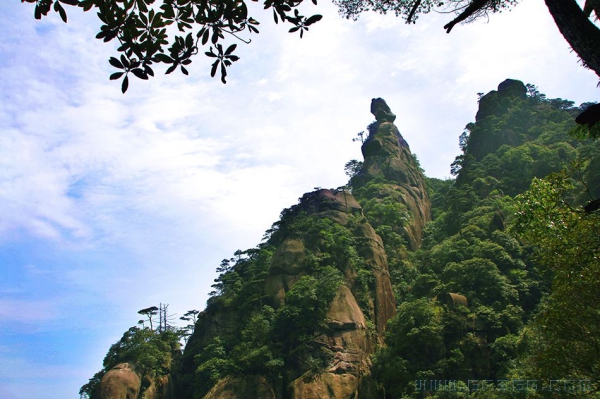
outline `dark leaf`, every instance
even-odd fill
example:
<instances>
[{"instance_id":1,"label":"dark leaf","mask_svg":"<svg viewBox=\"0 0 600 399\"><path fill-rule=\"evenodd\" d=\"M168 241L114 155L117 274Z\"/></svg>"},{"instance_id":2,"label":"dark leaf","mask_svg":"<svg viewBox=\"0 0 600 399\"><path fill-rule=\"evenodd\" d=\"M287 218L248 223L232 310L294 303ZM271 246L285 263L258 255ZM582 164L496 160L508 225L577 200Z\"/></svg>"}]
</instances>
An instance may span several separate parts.
<instances>
[{"instance_id":1,"label":"dark leaf","mask_svg":"<svg viewBox=\"0 0 600 399\"><path fill-rule=\"evenodd\" d=\"M124 73L125 72L118 72L111 74L109 79L111 80L115 80L120 78Z\"/></svg>"},{"instance_id":2,"label":"dark leaf","mask_svg":"<svg viewBox=\"0 0 600 399\"><path fill-rule=\"evenodd\" d=\"M239 61L239 57L234 55L229 55L231 56L227 56L227 60L228 59L233 62L237 61L238 59Z\"/></svg>"},{"instance_id":3,"label":"dark leaf","mask_svg":"<svg viewBox=\"0 0 600 399\"><path fill-rule=\"evenodd\" d=\"M308 26L321 20L322 19L322 15L320 15L316 14L318 15L314 15L307 19L305 23L303 24L306 26Z\"/></svg>"},{"instance_id":4,"label":"dark leaf","mask_svg":"<svg viewBox=\"0 0 600 399\"><path fill-rule=\"evenodd\" d=\"M231 44L233 45L229 46L225 52L225 55L229 55L230 54L236 49L237 45L238 44Z\"/></svg>"},{"instance_id":5,"label":"dark leaf","mask_svg":"<svg viewBox=\"0 0 600 399\"><path fill-rule=\"evenodd\" d=\"M181 70L183 74L187 75L189 74L187 69L185 67L181 66Z\"/></svg>"},{"instance_id":6,"label":"dark leaf","mask_svg":"<svg viewBox=\"0 0 600 399\"><path fill-rule=\"evenodd\" d=\"M146 15L142 13L139 16L140 19L144 25L147 25L148 23L148 19Z\"/></svg>"},{"instance_id":7,"label":"dark leaf","mask_svg":"<svg viewBox=\"0 0 600 399\"><path fill-rule=\"evenodd\" d=\"M210 33L208 29L206 29L203 34L202 39L202 45L204 45L208 42Z\"/></svg>"},{"instance_id":8,"label":"dark leaf","mask_svg":"<svg viewBox=\"0 0 600 399\"><path fill-rule=\"evenodd\" d=\"M121 88L123 94L124 93L127 91L129 83L128 77L127 74L123 80Z\"/></svg>"},{"instance_id":9,"label":"dark leaf","mask_svg":"<svg viewBox=\"0 0 600 399\"><path fill-rule=\"evenodd\" d=\"M165 54L161 53L157 54L156 54L154 58L159 62L166 63L173 63L174 60L170 57Z\"/></svg>"},{"instance_id":10,"label":"dark leaf","mask_svg":"<svg viewBox=\"0 0 600 399\"><path fill-rule=\"evenodd\" d=\"M227 75L227 72L226 67L223 62L221 65L221 81L225 84L226 84L226 80L225 79Z\"/></svg>"},{"instance_id":11,"label":"dark leaf","mask_svg":"<svg viewBox=\"0 0 600 399\"><path fill-rule=\"evenodd\" d=\"M171 73L176 69L177 65L175 64L168 68L166 72L165 73L165 74L169 74Z\"/></svg>"},{"instance_id":12,"label":"dark leaf","mask_svg":"<svg viewBox=\"0 0 600 399\"><path fill-rule=\"evenodd\" d=\"M289 33L292 33L297 31L301 28L298 26L294 27L289 30Z\"/></svg>"},{"instance_id":13,"label":"dark leaf","mask_svg":"<svg viewBox=\"0 0 600 399\"><path fill-rule=\"evenodd\" d=\"M216 60L212 65L211 70L211 77L214 77L216 73L217 68L219 64L220 60Z\"/></svg>"},{"instance_id":14,"label":"dark leaf","mask_svg":"<svg viewBox=\"0 0 600 399\"><path fill-rule=\"evenodd\" d=\"M182 62L183 65L188 65L192 63L193 62L189 59L187 59L183 61Z\"/></svg>"},{"instance_id":15,"label":"dark leaf","mask_svg":"<svg viewBox=\"0 0 600 399\"><path fill-rule=\"evenodd\" d=\"M122 54L120 57L120 59L122 64L125 68L129 68L130 66L130 64L126 57Z\"/></svg>"},{"instance_id":16,"label":"dark leaf","mask_svg":"<svg viewBox=\"0 0 600 399\"><path fill-rule=\"evenodd\" d=\"M145 13L149 12L148 11L147 5L145 0L137 0L137 4L140 12ZM152 3L154 1L149 1L149 3Z\"/></svg>"},{"instance_id":17,"label":"dark leaf","mask_svg":"<svg viewBox=\"0 0 600 399\"><path fill-rule=\"evenodd\" d=\"M131 72L137 77L143 80L147 80L148 78L147 73L146 75L145 71L140 68L136 68L131 70Z\"/></svg>"},{"instance_id":18,"label":"dark leaf","mask_svg":"<svg viewBox=\"0 0 600 399\"><path fill-rule=\"evenodd\" d=\"M194 43L193 37L191 33L189 33L186 38L185 44L186 42L186 47L189 48L193 47ZM189 25L188 26L189 28Z\"/></svg>"},{"instance_id":19,"label":"dark leaf","mask_svg":"<svg viewBox=\"0 0 600 399\"><path fill-rule=\"evenodd\" d=\"M54 3L54 10L59 13L60 16L63 22L67 23L67 15L64 9L58 1Z\"/></svg>"},{"instance_id":20,"label":"dark leaf","mask_svg":"<svg viewBox=\"0 0 600 399\"><path fill-rule=\"evenodd\" d=\"M65 4L73 6L77 6L79 3L79 1L77 0L60 0L60 2Z\"/></svg>"},{"instance_id":21,"label":"dark leaf","mask_svg":"<svg viewBox=\"0 0 600 399\"><path fill-rule=\"evenodd\" d=\"M117 36L118 32L114 31L115 32L109 32L106 37L105 37L103 41L106 42L107 42L113 39Z\"/></svg>"},{"instance_id":22,"label":"dark leaf","mask_svg":"<svg viewBox=\"0 0 600 399\"><path fill-rule=\"evenodd\" d=\"M114 57L110 57L109 62L111 65L115 67L120 69L124 69L124 67L122 63L116 58Z\"/></svg>"},{"instance_id":23,"label":"dark leaf","mask_svg":"<svg viewBox=\"0 0 600 399\"><path fill-rule=\"evenodd\" d=\"M161 7L162 11L163 9L163 14L164 18L168 19L172 19L175 17L174 10L171 4L163 4Z\"/></svg>"},{"instance_id":24,"label":"dark leaf","mask_svg":"<svg viewBox=\"0 0 600 399\"><path fill-rule=\"evenodd\" d=\"M147 75L154 76L154 72L153 72L152 68L151 68L148 66L145 67L145 73L146 71Z\"/></svg>"},{"instance_id":25,"label":"dark leaf","mask_svg":"<svg viewBox=\"0 0 600 399\"><path fill-rule=\"evenodd\" d=\"M88 0L87 1L83 0L85 1L79 4L79 6L83 8L84 12L88 12L94 5L94 3L93 2Z\"/></svg>"}]
</instances>

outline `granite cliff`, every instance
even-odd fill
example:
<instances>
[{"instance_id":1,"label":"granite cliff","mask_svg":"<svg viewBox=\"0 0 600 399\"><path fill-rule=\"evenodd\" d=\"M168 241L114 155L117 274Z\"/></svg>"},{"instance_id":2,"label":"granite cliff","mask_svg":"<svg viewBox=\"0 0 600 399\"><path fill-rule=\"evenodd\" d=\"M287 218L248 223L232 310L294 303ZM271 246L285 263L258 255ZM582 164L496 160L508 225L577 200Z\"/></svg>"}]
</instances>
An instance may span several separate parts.
<instances>
[{"instance_id":1,"label":"granite cliff","mask_svg":"<svg viewBox=\"0 0 600 399\"><path fill-rule=\"evenodd\" d=\"M564 99L548 99L533 86L509 78L488 94L480 96L475 123L469 123L460 138L461 150L451 167L456 180L425 179L415 157L395 124L396 116L382 98L371 100L371 111L375 118L362 145L363 163L353 159L345 166L350 178L348 185L337 189L320 189L303 195L296 204L284 210L260 244L223 261L205 310L199 314L183 354L178 349L179 336L170 330L132 327L108 352L102 369L81 390L89 399L258 398L279 399L407 397L437 385L439 381L484 379L503 380L509 376L540 377L531 360L546 356L544 347L535 347L536 339L528 341L527 334L538 334L535 323L541 299L549 293L551 281L540 270L529 249L507 229L515 212L515 195L527 190L533 179L557 172L576 159L588 159L575 177L586 181L587 195L598 195L598 142L578 143L567 135L582 108ZM445 393L421 392L424 396L445 397ZM499 392L497 397L512 398L513 392Z\"/></svg>"},{"instance_id":2,"label":"granite cliff","mask_svg":"<svg viewBox=\"0 0 600 399\"><path fill-rule=\"evenodd\" d=\"M216 291L198 320L181 359L162 376L145 382L135 362L118 364L104 375L94 396L98 399L134 399L144 389L144 397L155 399L188 398L372 398L378 394L378 388L371 374L372 365L370 356L383 341L387 321L396 313L396 300L391 283L387 249L394 251L394 267L398 267L398 258L420 246L426 221L430 221L430 205L422 173L406 142L393 122L396 118L383 99L373 99L370 110L377 120L369 126L369 134L362 147L364 162L359 172L352 178L348 189L321 189L303 195L297 204L283 211L281 218L267 234L268 239L255 249L237 253L238 258L224 261L215 285ZM382 238L377 231L387 232ZM402 237L394 241L388 237ZM389 219L397 222L390 226Z\"/></svg>"},{"instance_id":3,"label":"granite cliff","mask_svg":"<svg viewBox=\"0 0 600 399\"><path fill-rule=\"evenodd\" d=\"M203 313L187 346L181 370L182 393L185 397L226 398L246 398L249 392L264 398L370 398L376 395L377 387L372 377L370 355L382 341L387 321L395 314L396 302L392 288L385 245L359 202L349 190L321 189L301 196L298 204L282 212L282 219L275 224L263 248L271 248L269 258L261 263L263 279L261 297L253 306L235 306L236 298L232 297L230 301L215 297ZM373 200L368 206L391 202L397 203L406 219L400 231L410 249L416 249L420 244L425 223L430 219L430 205L421 171L407 144L393 123L395 117L383 99L373 99L371 110L377 120L371 126L369 135L361 148L365 159L362 168L352 182L353 190L361 190L361 201ZM203 354L214 349L214 342L235 341L236 337L244 337L243 320L258 312L261 306L268 306L273 315L269 354L264 363L274 362L280 366L277 372L264 367L242 368L239 363L228 366L238 372L219 370L219 378L207 385L197 380L205 375L194 371L208 369L211 359L202 362ZM310 290L310 284L317 286L315 294L321 299L330 295L321 314L316 310L321 305L303 290ZM312 309L307 311L303 304L295 302L298 297L316 301ZM319 282L334 280L328 287L333 290L319 292ZM244 274L243 268L236 265L223 274ZM236 353L242 348L222 345L224 352ZM299 316L306 312L308 323ZM220 293L227 298L227 288ZM298 338L295 331L303 331Z\"/></svg>"}]
</instances>

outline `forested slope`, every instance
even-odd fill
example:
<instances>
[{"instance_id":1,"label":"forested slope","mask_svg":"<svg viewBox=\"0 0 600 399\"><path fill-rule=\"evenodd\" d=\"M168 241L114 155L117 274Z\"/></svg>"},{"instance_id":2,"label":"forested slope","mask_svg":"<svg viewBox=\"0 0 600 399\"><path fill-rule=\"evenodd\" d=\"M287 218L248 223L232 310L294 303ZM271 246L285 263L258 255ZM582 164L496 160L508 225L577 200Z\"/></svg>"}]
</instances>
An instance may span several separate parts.
<instances>
[{"instance_id":1,"label":"forested slope","mask_svg":"<svg viewBox=\"0 0 600 399\"><path fill-rule=\"evenodd\" d=\"M103 369L82 391L83 396L107 399L113 396L99 394L116 361L148 365L133 397L162 398L397 398L407 395L437 395L444 398L482 394L466 391L479 381L510 380L510 390L489 390L488 395L509 397L553 394L542 390L552 380L586 381L585 390L591 389L598 378L600 352L595 342L600 339L598 250L598 213L590 201L600 197L600 143L574 140L568 134L580 109L567 100L546 98L533 86L509 79L496 90L480 97L477 116L460 137L462 152L451 166L455 179L443 181L424 177L414 156L394 123L396 117L382 99L374 99L370 110L376 117L362 146L364 162L352 161L346 165L350 180L347 186L304 194L298 204L284 210L261 244L222 262L208 307L193 320L193 333L180 355L169 331L148 332L148 328L133 328L124 337L125 343L111 348ZM163 342L150 362L134 349L152 342ZM526 393L518 381L540 381ZM579 395L583 384L570 382L568 387ZM566 310L570 308L577 310L577 318ZM169 339L152 340L153 334Z\"/></svg>"},{"instance_id":2,"label":"forested slope","mask_svg":"<svg viewBox=\"0 0 600 399\"><path fill-rule=\"evenodd\" d=\"M537 247L541 239L531 239L527 217L549 225L558 221L536 208L522 196L514 198L529 188L533 179L558 174L545 182L552 187L559 176L565 190L548 193L547 209L554 209L559 201L567 208L589 220L586 233L590 238L577 249L581 252L571 263L581 260L584 253L589 257L590 277L580 286L590 293L597 292L598 258L598 215L581 213L579 206L600 195L598 162L600 158L599 142L583 142L572 139L567 133L574 127L574 118L581 110L568 101L560 99L547 99L531 85L525 86L520 81L506 80L498 89L481 97L475 123L469 123L460 138L462 151L451 167L456 179L447 181L429 179L434 219L427 227L423 245L409 257L416 272L402 283L407 295L399 297L397 315L389 322L385 343L376 353L374 360L378 380L393 397L419 389L432 391L432 380L472 382L512 379L510 387L522 379L538 380L537 395L550 394L542 391L553 380L597 380L598 361L590 358L599 354L592 344L598 337L599 317L590 315L600 304L598 295L588 295L578 304L568 283L562 285L571 304L563 304L562 313L554 312L555 322L564 317L562 341L555 342L555 349L564 355L574 349L567 338L568 323L574 321L573 310L582 306L587 309L590 338L586 348L581 348L571 367L562 367L566 359L556 353L550 358L550 341L546 333L553 327L546 324L540 327L538 310L551 291L556 270L552 267L557 255L542 246L542 257ZM526 194L537 199L539 205L544 199L544 193ZM513 392L503 393L508 397L536 394ZM569 388L576 391L581 388L579 383L570 382ZM578 244L572 240L563 243L565 249ZM541 228L539 235L556 234ZM520 217L519 225L515 226L516 215ZM570 332L575 333L576 323Z\"/></svg>"}]
</instances>

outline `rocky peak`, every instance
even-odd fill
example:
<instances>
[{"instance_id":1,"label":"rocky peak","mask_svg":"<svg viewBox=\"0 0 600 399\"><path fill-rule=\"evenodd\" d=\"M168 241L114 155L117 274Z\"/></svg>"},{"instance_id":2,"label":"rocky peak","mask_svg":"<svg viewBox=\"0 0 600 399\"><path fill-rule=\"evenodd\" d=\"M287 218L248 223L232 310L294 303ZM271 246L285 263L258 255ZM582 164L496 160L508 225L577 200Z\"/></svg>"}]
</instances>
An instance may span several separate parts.
<instances>
[{"instance_id":1,"label":"rocky peak","mask_svg":"<svg viewBox=\"0 0 600 399\"><path fill-rule=\"evenodd\" d=\"M354 178L352 183L353 187L359 189L368 185L373 182L384 182L376 196L382 201L389 196L406 206L411 219L403 228L403 235L407 241L410 249L415 250L420 246L425 225L431 218L431 206L425 185L424 176L416 159L411 152L408 144L397 127L392 122L397 119L383 98L376 98L371 101L371 110L377 121L369 126L369 135L361 148L364 158L363 166L359 174Z\"/></svg>"},{"instance_id":2,"label":"rocky peak","mask_svg":"<svg viewBox=\"0 0 600 399\"><path fill-rule=\"evenodd\" d=\"M371 102L371 112L376 118L376 122L389 122L393 123L396 119L396 115L391 112L391 110L384 99L380 98L374 98Z\"/></svg>"},{"instance_id":3,"label":"rocky peak","mask_svg":"<svg viewBox=\"0 0 600 399\"><path fill-rule=\"evenodd\" d=\"M482 97L479 102L479 109L476 115L476 121L479 121L491 115L496 113L503 108L507 109L507 105L510 101L502 101L508 98L526 98L527 94L527 89L522 81L511 79L506 79L498 85L498 89L491 91Z\"/></svg>"},{"instance_id":4,"label":"rocky peak","mask_svg":"<svg viewBox=\"0 0 600 399\"><path fill-rule=\"evenodd\" d=\"M377 387L371 375L371 355L377 346L382 344L387 321L396 313L396 302L392 288L385 245L357 200L348 190L320 189L303 195L297 204L283 211L263 248L269 255L257 256L254 261L236 264L226 271L231 277L249 279L234 286L221 297L211 298L207 309L201 314L184 353L180 375L182 397L226 398L257 397L274 398L370 398L378 395ZM371 182L377 182L377 191L366 195L377 200L403 204L410 219L405 226L399 226L412 249L419 247L425 222L429 220L430 208L422 173L406 142L394 124L396 117L383 99L372 99L371 110L377 120L362 148L365 159L362 169L353 187L368 187ZM270 338L277 342L267 349L277 356L282 365L276 379L263 363L249 372L223 373L212 385L198 384L197 372L210 363L211 349L219 341L223 352L236 353L235 359L246 359L237 342L247 328L248 314L265 310L274 316ZM227 366L245 371L243 364ZM252 347L243 346L244 350L252 352Z\"/></svg>"}]
</instances>

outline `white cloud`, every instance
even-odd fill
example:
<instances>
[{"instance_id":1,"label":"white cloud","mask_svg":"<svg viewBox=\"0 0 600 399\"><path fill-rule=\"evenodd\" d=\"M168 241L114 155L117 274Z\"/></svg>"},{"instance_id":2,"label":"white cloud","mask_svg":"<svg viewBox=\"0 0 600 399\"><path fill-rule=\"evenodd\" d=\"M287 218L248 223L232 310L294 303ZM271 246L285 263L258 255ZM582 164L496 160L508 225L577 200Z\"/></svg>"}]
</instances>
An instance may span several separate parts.
<instances>
[{"instance_id":1,"label":"white cloud","mask_svg":"<svg viewBox=\"0 0 600 399\"><path fill-rule=\"evenodd\" d=\"M58 318L60 313L56 302L49 300L6 300L0 299L0 322L5 323L37 323L44 322Z\"/></svg>"}]
</instances>

